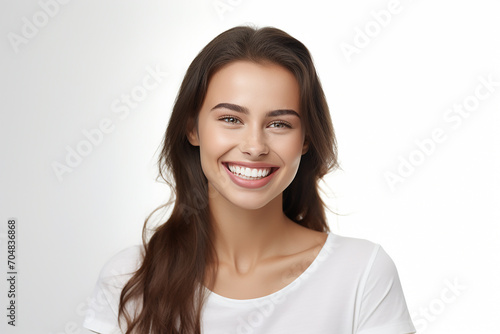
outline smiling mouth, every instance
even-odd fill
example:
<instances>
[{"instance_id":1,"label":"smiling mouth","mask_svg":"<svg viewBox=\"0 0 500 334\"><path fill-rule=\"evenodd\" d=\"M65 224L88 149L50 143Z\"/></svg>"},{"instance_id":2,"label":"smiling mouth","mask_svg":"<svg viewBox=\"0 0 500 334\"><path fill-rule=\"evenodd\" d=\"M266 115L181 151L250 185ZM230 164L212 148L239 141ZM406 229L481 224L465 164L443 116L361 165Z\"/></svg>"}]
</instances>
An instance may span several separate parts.
<instances>
[{"instance_id":1,"label":"smiling mouth","mask_svg":"<svg viewBox=\"0 0 500 334\"><path fill-rule=\"evenodd\" d=\"M236 165L238 164L223 163L224 165L230 172L236 176L246 180L257 180L262 179L268 176L277 170L280 167L268 167L252 168L244 166Z\"/></svg>"}]
</instances>

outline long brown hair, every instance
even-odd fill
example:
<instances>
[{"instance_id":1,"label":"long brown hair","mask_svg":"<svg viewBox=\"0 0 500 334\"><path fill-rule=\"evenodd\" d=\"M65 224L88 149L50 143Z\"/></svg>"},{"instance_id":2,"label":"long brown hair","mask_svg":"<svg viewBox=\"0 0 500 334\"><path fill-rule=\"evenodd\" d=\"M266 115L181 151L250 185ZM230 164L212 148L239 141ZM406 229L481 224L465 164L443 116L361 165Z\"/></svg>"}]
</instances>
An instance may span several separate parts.
<instances>
[{"instance_id":1,"label":"long brown hair","mask_svg":"<svg viewBox=\"0 0 500 334\"><path fill-rule=\"evenodd\" d=\"M187 130L194 125L206 94L211 76L224 66L237 60L245 60L255 62L270 62L283 66L294 74L300 86L300 109L304 116L304 124L309 150L303 155L295 178L283 193L283 211L288 218L299 224L316 231L329 231L325 214L325 205L319 195L319 180L330 171L337 167L337 146L327 103L309 52L303 44L283 31L270 27L258 29L241 25L223 32L214 39L198 54L189 67L181 85L162 144L162 150L158 159L159 175L172 189L172 200L153 211L145 220L142 237L145 253L140 267L124 287L120 297L119 318L124 317L127 325L126 333L179 334L201 333L201 311L208 293L205 286L210 289L213 285L218 263L213 244L213 233L208 210L208 184L201 167L199 147L192 146L187 140ZM154 229L152 236L148 238L148 222L154 212L171 204L175 203L169 219ZM137 303L135 315L128 314L125 305L133 302Z\"/></svg>"}]
</instances>

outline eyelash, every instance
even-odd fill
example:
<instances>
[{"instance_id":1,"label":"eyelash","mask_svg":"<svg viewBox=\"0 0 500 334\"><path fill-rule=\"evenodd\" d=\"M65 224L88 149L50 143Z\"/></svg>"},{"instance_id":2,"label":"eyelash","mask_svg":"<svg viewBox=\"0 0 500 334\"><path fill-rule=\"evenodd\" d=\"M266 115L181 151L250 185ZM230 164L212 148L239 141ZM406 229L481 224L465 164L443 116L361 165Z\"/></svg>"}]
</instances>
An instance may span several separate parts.
<instances>
[{"instance_id":1,"label":"eyelash","mask_svg":"<svg viewBox=\"0 0 500 334\"><path fill-rule=\"evenodd\" d=\"M226 115L228 116L223 116L218 119L222 121L223 121L227 119L233 119L238 121L240 122L242 121L238 118L234 116L232 116ZM283 125L288 128L292 128L292 127L289 123L282 121L276 121L271 123L272 124L278 124ZM233 122L229 122L225 121L226 123L233 124Z\"/></svg>"}]
</instances>

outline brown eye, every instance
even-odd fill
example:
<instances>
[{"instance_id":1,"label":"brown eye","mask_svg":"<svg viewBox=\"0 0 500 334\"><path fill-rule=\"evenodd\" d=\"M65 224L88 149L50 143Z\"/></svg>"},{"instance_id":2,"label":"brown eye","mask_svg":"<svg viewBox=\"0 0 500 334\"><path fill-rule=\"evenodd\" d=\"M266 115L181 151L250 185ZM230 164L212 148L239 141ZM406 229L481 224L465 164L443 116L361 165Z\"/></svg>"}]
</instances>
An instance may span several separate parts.
<instances>
[{"instance_id":1,"label":"brown eye","mask_svg":"<svg viewBox=\"0 0 500 334\"><path fill-rule=\"evenodd\" d=\"M271 125L275 125L271 127L278 128L291 128L291 125L285 122L280 121L278 121L276 122L271 123Z\"/></svg>"},{"instance_id":2,"label":"brown eye","mask_svg":"<svg viewBox=\"0 0 500 334\"><path fill-rule=\"evenodd\" d=\"M218 119L224 122L232 124L236 124L236 122L240 122L241 124L241 121L237 118L233 116L225 116Z\"/></svg>"}]
</instances>

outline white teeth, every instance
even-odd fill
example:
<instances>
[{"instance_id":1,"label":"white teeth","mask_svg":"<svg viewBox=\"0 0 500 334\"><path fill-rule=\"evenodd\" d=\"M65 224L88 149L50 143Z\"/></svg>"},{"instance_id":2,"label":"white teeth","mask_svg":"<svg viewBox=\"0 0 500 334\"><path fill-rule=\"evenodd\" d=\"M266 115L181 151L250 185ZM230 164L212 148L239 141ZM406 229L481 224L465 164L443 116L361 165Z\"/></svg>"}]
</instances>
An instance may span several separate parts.
<instances>
[{"instance_id":1,"label":"white teeth","mask_svg":"<svg viewBox=\"0 0 500 334\"><path fill-rule=\"evenodd\" d=\"M242 167L228 164L228 167L230 171L237 175L242 176L246 178L261 178L265 177L270 174L271 168L256 169L252 169L247 167Z\"/></svg>"}]
</instances>

